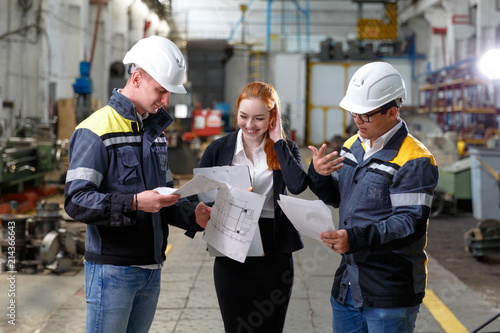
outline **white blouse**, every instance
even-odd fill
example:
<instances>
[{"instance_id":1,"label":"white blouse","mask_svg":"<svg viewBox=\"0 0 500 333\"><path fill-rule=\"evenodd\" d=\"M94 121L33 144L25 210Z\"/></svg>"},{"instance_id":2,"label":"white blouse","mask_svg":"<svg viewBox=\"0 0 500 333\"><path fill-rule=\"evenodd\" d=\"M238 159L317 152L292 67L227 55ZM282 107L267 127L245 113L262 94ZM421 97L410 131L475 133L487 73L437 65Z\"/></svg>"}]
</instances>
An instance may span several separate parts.
<instances>
[{"instance_id":1,"label":"white blouse","mask_svg":"<svg viewBox=\"0 0 500 333\"><path fill-rule=\"evenodd\" d=\"M237 136L237 140L232 165L247 165L249 168L252 186L253 186L253 192L265 195L266 199L261 214L260 218L274 218L273 171L268 169L264 148L265 138L261 143L259 147L253 152L253 157L254 163L248 159L244 150L242 136L242 131L240 130Z\"/></svg>"}]
</instances>

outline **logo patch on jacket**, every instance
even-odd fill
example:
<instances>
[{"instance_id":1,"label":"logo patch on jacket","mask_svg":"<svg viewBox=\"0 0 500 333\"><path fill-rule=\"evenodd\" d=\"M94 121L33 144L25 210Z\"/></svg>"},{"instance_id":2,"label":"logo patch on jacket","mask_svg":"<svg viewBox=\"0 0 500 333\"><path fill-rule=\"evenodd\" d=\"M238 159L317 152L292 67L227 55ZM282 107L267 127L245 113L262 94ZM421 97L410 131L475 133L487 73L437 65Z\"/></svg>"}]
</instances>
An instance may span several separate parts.
<instances>
[{"instance_id":1,"label":"logo patch on jacket","mask_svg":"<svg viewBox=\"0 0 500 333\"><path fill-rule=\"evenodd\" d=\"M383 189L379 188L372 187L368 187L367 190L367 197L371 199L382 199Z\"/></svg>"}]
</instances>

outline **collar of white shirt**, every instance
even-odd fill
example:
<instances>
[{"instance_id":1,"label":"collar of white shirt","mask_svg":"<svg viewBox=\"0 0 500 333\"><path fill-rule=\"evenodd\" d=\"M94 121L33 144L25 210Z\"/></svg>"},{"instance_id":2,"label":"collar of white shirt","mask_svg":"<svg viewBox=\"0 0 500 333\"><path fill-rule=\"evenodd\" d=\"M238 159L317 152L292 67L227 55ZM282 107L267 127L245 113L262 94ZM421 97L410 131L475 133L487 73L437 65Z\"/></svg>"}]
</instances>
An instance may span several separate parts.
<instances>
[{"instance_id":1,"label":"collar of white shirt","mask_svg":"<svg viewBox=\"0 0 500 333\"><path fill-rule=\"evenodd\" d=\"M365 139L360 136L358 130L358 135L361 141L365 147L365 152L363 160L365 160L372 155L381 150L385 145L392 137L401 127L402 125L402 121L400 120L398 124L397 124L383 135L374 141L374 143L372 147L370 139Z\"/></svg>"},{"instance_id":2,"label":"collar of white shirt","mask_svg":"<svg viewBox=\"0 0 500 333\"><path fill-rule=\"evenodd\" d=\"M242 134L243 133L241 129L238 131L237 138L236 147L235 151L235 155L237 155L241 153L242 151L244 154L244 150ZM264 138L261 143L259 147L255 150L264 149L265 138Z\"/></svg>"}]
</instances>

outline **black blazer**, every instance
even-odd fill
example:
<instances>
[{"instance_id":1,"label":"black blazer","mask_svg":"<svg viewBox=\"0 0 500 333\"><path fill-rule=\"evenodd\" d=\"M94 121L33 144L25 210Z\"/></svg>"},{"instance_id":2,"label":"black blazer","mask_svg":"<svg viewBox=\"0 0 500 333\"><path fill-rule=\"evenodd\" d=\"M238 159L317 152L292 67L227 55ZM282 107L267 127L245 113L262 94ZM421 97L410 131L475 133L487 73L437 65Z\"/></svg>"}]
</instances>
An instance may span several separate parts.
<instances>
[{"instance_id":1,"label":"black blazer","mask_svg":"<svg viewBox=\"0 0 500 333\"><path fill-rule=\"evenodd\" d=\"M274 245L277 250L282 253L291 253L304 247L298 232L282 211L277 202L279 198L279 194L286 194L287 190L296 195L304 191L309 186L309 179L307 174L302 167L300 153L298 147L295 142L288 140L280 140L273 145L282 170L273 170L274 217ZM207 167L231 165L233 158L237 140L237 136L238 130L214 141L207 147L200 161L199 167Z\"/></svg>"}]
</instances>

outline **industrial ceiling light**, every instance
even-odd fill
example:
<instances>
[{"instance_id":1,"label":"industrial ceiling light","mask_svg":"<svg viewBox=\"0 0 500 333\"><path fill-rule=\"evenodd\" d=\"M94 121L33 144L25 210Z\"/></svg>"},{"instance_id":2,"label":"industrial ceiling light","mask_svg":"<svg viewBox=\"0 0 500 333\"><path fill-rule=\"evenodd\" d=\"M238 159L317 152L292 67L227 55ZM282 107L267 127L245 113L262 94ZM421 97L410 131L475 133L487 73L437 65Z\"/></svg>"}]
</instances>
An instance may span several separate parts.
<instances>
[{"instance_id":1,"label":"industrial ceiling light","mask_svg":"<svg viewBox=\"0 0 500 333\"><path fill-rule=\"evenodd\" d=\"M490 79L500 79L500 66L499 62L500 58L500 49L492 49L488 51L479 59L478 66L481 73Z\"/></svg>"}]
</instances>

